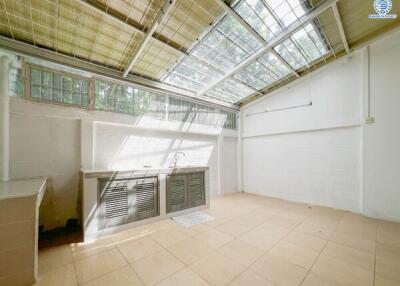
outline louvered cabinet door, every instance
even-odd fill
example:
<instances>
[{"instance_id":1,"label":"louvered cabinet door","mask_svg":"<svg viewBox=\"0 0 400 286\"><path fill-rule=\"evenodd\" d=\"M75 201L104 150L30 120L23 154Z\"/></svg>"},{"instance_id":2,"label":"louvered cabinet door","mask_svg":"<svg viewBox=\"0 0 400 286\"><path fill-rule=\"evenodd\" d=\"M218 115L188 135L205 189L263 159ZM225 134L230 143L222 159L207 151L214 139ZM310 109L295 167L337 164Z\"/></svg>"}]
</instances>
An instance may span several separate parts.
<instances>
[{"instance_id":1,"label":"louvered cabinet door","mask_svg":"<svg viewBox=\"0 0 400 286\"><path fill-rule=\"evenodd\" d=\"M101 180L99 184L100 189L99 191L100 211L99 228L105 228L109 226L113 226L128 222L129 220L129 206L131 203L131 197L129 193L128 180Z\"/></svg>"},{"instance_id":2,"label":"louvered cabinet door","mask_svg":"<svg viewBox=\"0 0 400 286\"><path fill-rule=\"evenodd\" d=\"M167 177L167 187L166 200L167 206L166 204L167 213L175 212L187 208L186 191L187 178L186 175L171 175Z\"/></svg>"},{"instance_id":3,"label":"louvered cabinet door","mask_svg":"<svg viewBox=\"0 0 400 286\"><path fill-rule=\"evenodd\" d=\"M193 207L200 206L205 204L205 195L204 178L204 174L203 172L200 172L196 173L192 173L187 175L188 179L187 198L188 202L188 207Z\"/></svg>"},{"instance_id":4,"label":"louvered cabinet door","mask_svg":"<svg viewBox=\"0 0 400 286\"><path fill-rule=\"evenodd\" d=\"M147 178L133 180L133 194L133 203L131 207L132 215L132 220L138 220L153 217L159 215L158 201L159 203L158 186L158 181L157 177L153 177Z\"/></svg>"}]
</instances>

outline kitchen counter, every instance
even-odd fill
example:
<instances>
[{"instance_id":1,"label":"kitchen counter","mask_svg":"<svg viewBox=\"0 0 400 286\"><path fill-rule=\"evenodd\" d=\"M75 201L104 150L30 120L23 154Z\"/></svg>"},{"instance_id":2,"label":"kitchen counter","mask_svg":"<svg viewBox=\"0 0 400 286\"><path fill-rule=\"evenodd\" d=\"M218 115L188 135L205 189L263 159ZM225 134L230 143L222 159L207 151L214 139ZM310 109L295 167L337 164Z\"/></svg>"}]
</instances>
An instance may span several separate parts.
<instances>
[{"instance_id":1,"label":"kitchen counter","mask_svg":"<svg viewBox=\"0 0 400 286\"><path fill-rule=\"evenodd\" d=\"M138 226L157 221L170 217L184 214L209 207L209 166L179 166L175 167L161 167L135 168L128 170L90 169L81 169L82 211L82 217L84 237L84 241L88 241L106 235L129 229ZM100 199L101 182L108 179L115 180L136 179L141 180L148 180L148 182L155 179L157 183L157 215L117 225L105 226L103 219L105 216L101 214L102 206ZM170 175L183 175L181 179L185 181L184 175L191 176L191 174L203 172L204 184L205 202L201 205L175 212L167 212L166 208L167 202L167 180ZM119 222L124 218L117 218ZM150 192L155 189L149 189Z\"/></svg>"},{"instance_id":2,"label":"kitchen counter","mask_svg":"<svg viewBox=\"0 0 400 286\"><path fill-rule=\"evenodd\" d=\"M43 198L46 188L47 178L43 177L8 181L6 182L0 182L0 277L0 285L8 285L21 286L32 285L35 281L37 277L38 259L38 231L39 207Z\"/></svg>"},{"instance_id":3,"label":"kitchen counter","mask_svg":"<svg viewBox=\"0 0 400 286\"><path fill-rule=\"evenodd\" d=\"M84 176L84 178L92 178L113 177L117 176L120 177L145 176L148 175L148 176L162 174L169 175L167 174L181 173L206 171L210 168L207 166L178 166L176 167L160 167L138 168L134 168L127 170L120 170L98 169L81 169L81 172Z\"/></svg>"},{"instance_id":4,"label":"kitchen counter","mask_svg":"<svg viewBox=\"0 0 400 286\"><path fill-rule=\"evenodd\" d=\"M20 197L39 196L41 201L44 192L44 188L43 188L46 183L47 178L43 177L37 178L13 180L4 182L0 182L0 200Z\"/></svg>"}]
</instances>

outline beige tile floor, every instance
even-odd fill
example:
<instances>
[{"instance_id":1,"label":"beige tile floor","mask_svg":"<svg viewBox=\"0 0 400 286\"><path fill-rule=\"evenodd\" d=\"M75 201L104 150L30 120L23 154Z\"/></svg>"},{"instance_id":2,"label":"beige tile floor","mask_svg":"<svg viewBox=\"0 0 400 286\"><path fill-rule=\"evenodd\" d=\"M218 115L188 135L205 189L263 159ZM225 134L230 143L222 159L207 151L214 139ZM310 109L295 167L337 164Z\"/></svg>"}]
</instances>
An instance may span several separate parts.
<instances>
[{"instance_id":1,"label":"beige tile floor","mask_svg":"<svg viewBox=\"0 0 400 286\"><path fill-rule=\"evenodd\" d=\"M204 211L216 218L213 222L188 228L181 227L170 220L166 220L126 231L88 243L80 243L44 249L39 252L39 277L36 286L71 286L75 285L90 286L133 286L137 285L176 286L301 286L400 286L400 224L371 219L357 214L328 208L292 203L286 201L247 194L235 194L212 200L210 209Z\"/></svg>"}]
</instances>

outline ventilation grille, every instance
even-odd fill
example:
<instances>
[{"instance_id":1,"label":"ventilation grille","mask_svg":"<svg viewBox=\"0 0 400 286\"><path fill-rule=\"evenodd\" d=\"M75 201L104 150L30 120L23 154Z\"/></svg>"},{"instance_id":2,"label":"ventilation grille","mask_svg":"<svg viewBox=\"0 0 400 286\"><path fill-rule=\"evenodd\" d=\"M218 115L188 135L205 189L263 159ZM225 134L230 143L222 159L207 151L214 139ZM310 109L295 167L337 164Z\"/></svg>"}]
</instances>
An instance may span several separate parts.
<instances>
[{"instance_id":1,"label":"ventilation grille","mask_svg":"<svg viewBox=\"0 0 400 286\"><path fill-rule=\"evenodd\" d=\"M100 191L99 202L100 206L99 221L99 228L102 229L109 227L156 216L159 214L159 204L158 177L149 177L145 178L113 179L105 180L103 179L99 180Z\"/></svg>"},{"instance_id":2,"label":"ventilation grille","mask_svg":"<svg viewBox=\"0 0 400 286\"><path fill-rule=\"evenodd\" d=\"M178 211L197 206L204 205L205 203L204 173L205 172L199 173L179 174L168 176L167 181L167 195L166 193L167 201L167 212L169 213Z\"/></svg>"},{"instance_id":3,"label":"ventilation grille","mask_svg":"<svg viewBox=\"0 0 400 286\"><path fill-rule=\"evenodd\" d=\"M203 205L205 202L204 182L204 178L203 173L197 173L189 175L189 179L188 198L188 203L190 207L194 207L196 206Z\"/></svg>"},{"instance_id":4,"label":"ventilation grille","mask_svg":"<svg viewBox=\"0 0 400 286\"><path fill-rule=\"evenodd\" d=\"M106 209L105 216L107 220L111 218L124 216L128 215L128 188L126 184L125 185L109 188L106 189L105 196L105 211Z\"/></svg>"},{"instance_id":5,"label":"ventilation grille","mask_svg":"<svg viewBox=\"0 0 400 286\"><path fill-rule=\"evenodd\" d=\"M156 197L156 193L155 191L156 187L154 183L139 183L134 187L135 199L135 203L137 207L137 209L136 210L140 212L145 211L153 211L155 208Z\"/></svg>"}]
</instances>

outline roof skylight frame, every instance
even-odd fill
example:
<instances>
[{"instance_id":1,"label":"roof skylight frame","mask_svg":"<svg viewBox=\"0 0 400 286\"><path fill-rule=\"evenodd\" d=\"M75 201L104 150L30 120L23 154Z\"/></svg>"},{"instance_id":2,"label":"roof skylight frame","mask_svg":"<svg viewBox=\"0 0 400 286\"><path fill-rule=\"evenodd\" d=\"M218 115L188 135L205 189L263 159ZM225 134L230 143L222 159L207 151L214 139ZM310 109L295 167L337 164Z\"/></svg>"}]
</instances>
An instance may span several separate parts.
<instances>
[{"instance_id":1,"label":"roof skylight frame","mask_svg":"<svg viewBox=\"0 0 400 286\"><path fill-rule=\"evenodd\" d=\"M233 78L245 86L246 86L246 90L239 93L232 93L232 97L238 97L239 101L253 94L262 93L261 90L265 90L268 86L272 86L278 83L294 74L298 77L299 76L296 70L300 70L314 61L309 58L310 52L304 51L300 44L292 40L293 35L303 30L309 25L313 25L313 32L317 34L322 32L315 26L314 19L319 14L317 14L312 17L307 17L306 21L299 19L308 14L308 9L303 7L304 13L297 14L294 10L297 6L294 7L289 4L288 0L281 0L280 2L290 7L290 12L297 18L290 22L285 23L290 26L294 22L299 21L299 25L297 29L292 29L291 35L285 36L285 40L279 40L279 34L273 36L278 36L278 40L275 46L270 46L270 48L261 52L257 50L252 53L258 54L257 55L256 59L247 61L247 57L255 58L249 55L248 55L239 60L235 60L231 61L229 72L223 74L220 81L218 79L211 84L197 82L197 84L204 85L206 86L196 94L201 95L206 95L212 91L213 95L207 95L210 96L215 97L215 92L223 90L219 86L230 85L225 82ZM261 65L264 65L263 61L258 59L271 52L274 53L280 63L271 63L271 65L277 65L275 69L280 70L291 71L288 73L283 73L276 77L274 81L270 79L264 80L266 85L261 87L261 82L257 85L251 83L251 81L246 81L237 77L236 74L243 73L243 70L249 69L247 66L256 62ZM207 57L197 57L193 52L199 49L213 31L217 30L224 38L231 40L226 34L218 28L225 19L232 17L232 21L238 21L242 26L247 31L247 37L254 37L254 33L250 33L248 27L246 29L245 25L251 25L250 23L246 23L239 22L235 17L229 16L233 14L225 12L221 14L220 18L205 32L198 42L195 43L189 50L190 57L195 58L210 65L215 66L215 62L208 61ZM301 53L303 58L306 59L307 64L303 63L294 67L278 54L274 48L286 40L289 40L298 52ZM270 15L281 28L280 33L283 33L287 28L281 20L276 18L276 16L267 3L275 0L258 0L270 14ZM321 43L325 45L325 53L321 53L314 59L319 59L330 52L331 50L327 44L326 46L327 41L322 33L319 37ZM265 38L261 36L254 39L262 46L268 46L268 42L265 41ZM239 0L234 2L233 9L239 5L245 5L241 3L248 3L249 0ZM217 46L207 48L211 49L207 53L219 52ZM315 45L313 37L308 34L309 31L305 30L310 41ZM305 0L299 0L298 5L299 6L309 2ZM256 76L248 74L257 80L264 81ZM246 54L246 50L241 46L239 45L243 53ZM271 78L274 72L268 67L265 69L271 71ZM248 89L252 89L252 94L247 93ZM221 94L225 101L226 94ZM252 12L257 14L260 17L253 8ZM231 73L230 70L235 70L235 73ZM233 39L232 44L237 44ZM221 66L219 67L226 70L227 69ZM173 69L169 72L173 74ZM183 60L181 59L177 66ZM196 91L193 87L191 90ZM242 35L246 35L244 31ZM264 23L267 28L269 27ZM224 55L226 58L227 54Z\"/></svg>"}]
</instances>

